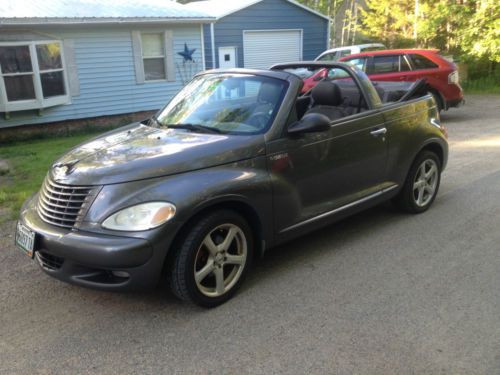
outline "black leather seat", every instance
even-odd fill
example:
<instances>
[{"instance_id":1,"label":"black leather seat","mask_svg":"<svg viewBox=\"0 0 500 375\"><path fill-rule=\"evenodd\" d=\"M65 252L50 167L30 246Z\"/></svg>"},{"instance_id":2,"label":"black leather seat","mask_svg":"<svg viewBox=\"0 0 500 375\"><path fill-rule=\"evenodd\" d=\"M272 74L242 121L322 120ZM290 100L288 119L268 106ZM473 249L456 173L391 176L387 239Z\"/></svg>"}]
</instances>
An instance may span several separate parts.
<instances>
[{"instance_id":1,"label":"black leather seat","mask_svg":"<svg viewBox=\"0 0 500 375\"><path fill-rule=\"evenodd\" d=\"M340 88L334 82L328 81L321 81L313 88L311 94L313 101L313 106L305 114L316 113L326 115L331 120L339 119L348 115L342 107L343 101Z\"/></svg>"},{"instance_id":2,"label":"black leather seat","mask_svg":"<svg viewBox=\"0 0 500 375\"><path fill-rule=\"evenodd\" d=\"M257 96L257 104L253 107L251 115L246 118L245 123L253 126L258 129L263 129L269 122L281 94L282 86L277 84L264 82L261 86Z\"/></svg>"},{"instance_id":3,"label":"black leather seat","mask_svg":"<svg viewBox=\"0 0 500 375\"><path fill-rule=\"evenodd\" d=\"M311 101L311 97L309 96L302 96L297 98L296 103L296 107L297 119L301 119L309 108Z\"/></svg>"},{"instance_id":4,"label":"black leather seat","mask_svg":"<svg viewBox=\"0 0 500 375\"><path fill-rule=\"evenodd\" d=\"M257 106L253 109L253 114L263 114L270 115L275 106L279 99L282 90L282 86L272 83L263 82L261 86L257 98Z\"/></svg>"}]
</instances>

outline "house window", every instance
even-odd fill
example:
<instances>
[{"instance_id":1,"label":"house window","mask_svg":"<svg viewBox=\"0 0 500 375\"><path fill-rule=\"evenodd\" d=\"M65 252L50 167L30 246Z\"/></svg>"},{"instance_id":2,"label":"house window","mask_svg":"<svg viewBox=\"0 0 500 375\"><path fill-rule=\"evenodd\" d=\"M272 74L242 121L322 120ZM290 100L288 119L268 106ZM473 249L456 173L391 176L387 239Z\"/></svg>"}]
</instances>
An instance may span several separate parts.
<instances>
[{"instance_id":1,"label":"house window","mask_svg":"<svg viewBox=\"0 0 500 375\"><path fill-rule=\"evenodd\" d=\"M5 112L32 109L39 109L69 102L69 97L65 75L61 43L57 41L41 42L18 42L0 43L0 111Z\"/></svg>"},{"instance_id":2,"label":"house window","mask_svg":"<svg viewBox=\"0 0 500 375\"><path fill-rule=\"evenodd\" d=\"M165 52L164 33L142 33L141 36L142 50L142 54L144 70L144 77L146 81L158 80L162 80L166 79L165 58Z\"/></svg>"}]
</instances>

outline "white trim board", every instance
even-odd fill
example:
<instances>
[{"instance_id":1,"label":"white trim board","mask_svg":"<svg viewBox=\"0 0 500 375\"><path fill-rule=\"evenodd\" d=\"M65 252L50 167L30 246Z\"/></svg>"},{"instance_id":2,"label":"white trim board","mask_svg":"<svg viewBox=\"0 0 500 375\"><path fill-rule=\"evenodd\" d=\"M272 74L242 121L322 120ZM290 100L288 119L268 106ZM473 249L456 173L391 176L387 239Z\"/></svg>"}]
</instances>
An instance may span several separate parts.
<instances>
[{"instance_id":1,"label":"white trim board","mask_svg":"<svg viewBox=\"0 0 500 375\"><path fill-rule=\"evenodd\" d=\"M227 6L224 7L225 11L222 12L209 6L212 0L204 0L206 1L193 2L186 5L185 6L190 9L203 11L212 16L217 20L242 10L265 0L255 0L243 1L239 2L238 6L231 9L227 10ZM313 14L327 20L329 22L331 22L331 19L323 14L293 0L284 0ZM205 10L205 4L208 5Z\"/></svg>"}]
</instances>

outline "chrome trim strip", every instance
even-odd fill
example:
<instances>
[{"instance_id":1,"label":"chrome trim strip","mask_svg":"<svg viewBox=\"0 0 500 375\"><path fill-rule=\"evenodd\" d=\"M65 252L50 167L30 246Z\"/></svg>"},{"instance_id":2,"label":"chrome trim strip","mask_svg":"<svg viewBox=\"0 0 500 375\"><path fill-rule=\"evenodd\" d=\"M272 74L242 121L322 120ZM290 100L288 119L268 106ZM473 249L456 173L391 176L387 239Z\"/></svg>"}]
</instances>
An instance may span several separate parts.
<instances>
[{"instance_id":1,"label":"chrome trim strip","mask_svg":"<svg viewBox=\"0 0 500 375\"><path fill-rule=\"evenodd\" d=\"M57 183L52 180L48 180L47 183L56 188L63 189L79 190L84 189L82 190L87 190L97 187L94 185L90 185L92 186L86 185L85 186L79 185L66 185Z\"/></svg>"},{"instance_id":2,"label":"chrome trim strip","mask_svg":"<svg viewBox=\"0 0 500 375\"><path fill-rule=\"evenodd\" d=\"M365 202L382 195L388 192L393 190L400 185L396 184L391 186L390 186L370 195L367 196L330 211L326 212L293 225L284 229L279 232L282 233L292 230L296 228L307 224L321 219L334 214L355 206Z\"/></svg>"},{"instance_id":3,"label":"chrome trim strip","mask_svg":"<svg viewBox=\"0 0 500 375\"><path fill-rule=\"evenodd\" d=\"M57 195L72 196L81 197L85 197L90 194L88 193L73 193L61 191L61 192L56 191L52 189L52 186L48 185L46 185L45 188L47 191L53 194ZM72 190L69 188L64 188L67 190ZM89 191L92 189L88 189Z\"/></svg>"},{"instance_id":4,"label":"chrome trim strip","mask_svg":"<svg viewBox=\"0 0 500 375\"><path fill-rule=\"evenodd\" d=\"M51 202L49 202L45 196L45 195L40 194L39 197L43 202L47 206L57 207L63 209L80 210L81 207L67 206L65 206ZM81 203L79 202L73 201L75 202L69 201L56 200L60 203L60 202L64 202ZM55 200L57 199L50 198L49 199ZM61 212L63 211L58 211Z\"/></svg>"},{"instance_id":5,"label":"chrome trim strip","mask_svg":"<svg viewBox=\"0 0 500 375\"><path fill-rule=\"evenodd\" d=\"M81 221L86 214L90 206L98 194L102 186L79 186L63 185L55 183L50 179L50 175L46 177L39 193L37 207L39 217L45 222L52 225L70 229L78 227Z\"/></svg>"},{"instance_id":6,"label":"chrome trim strip","mask_svg":"<svg viewBox=\"0 0 500 375\"><path fill-rule=\"evenodd\" d=\"M73 211L58 211L53 208L52 208L45 203L43 199L38 201L44 210L49 212L63 216L72 216L76 217L78 215L78 211L81 211L80 210L80 208L74 208L72 209ZM75 210L76 210L77 210L76 213Z\"/></svg>"},{"instance_id":7,"label":"chrome trim strip","mask_svg":"<svg viewBox=\"0 0 500 375\"><path fill-rule=\"evenodd\" d=\"M440 124L440 120L435 118L431 118L430 121L431 124L439 129L443 129L442 128Z\"/></svg>"},{"instance_id":8,"label":"chrome trim strip","mask_svg":"<svg viewBox=\"0 0 500 375\"><path fill-rule=\"evenodd\" d=\"M52 220L56 221L74 223L76 219L76 217L73 219L67 219L54 216L49 213L44 211L40 211L42 217L43 216L45 217L43 218L49 221ZM60 223L61 224L59 225L65 225L67 224ZM54 224L54 222L51 222L51 224ZM60 224L58 223L55 224Z\"/></svg>"}]
</instances>

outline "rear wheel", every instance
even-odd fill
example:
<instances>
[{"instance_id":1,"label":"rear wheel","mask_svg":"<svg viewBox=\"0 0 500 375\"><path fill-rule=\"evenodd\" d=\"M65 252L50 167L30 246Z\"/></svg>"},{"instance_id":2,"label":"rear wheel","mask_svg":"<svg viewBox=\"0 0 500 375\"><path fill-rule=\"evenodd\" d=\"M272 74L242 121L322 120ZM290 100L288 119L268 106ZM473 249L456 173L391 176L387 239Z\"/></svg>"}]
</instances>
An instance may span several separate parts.
<instances>
[{"instance_id":1,"label":"rear wheel","mask_svg":"<svg viewBox=\"0 0 500 375\"><path fill-rule=\"evenodd\" d=\"M180 298L205 307L214 307L230 299L241 285L251 263L253 252L253 243L251 231L246 221L237 213L229 210L219 210L211 213L197 221L181 243L173 262L170 274L170 285L173 292Z\"/></svg>"},{"instance_id":2,"label":"rear wheel","mask_svg":"<svg viewBox=\"0 0 500 375\"><path fill-rule=\"evenodd\" d=\"M427 150L423 150L417 157L411 167L402 190L394 200L397 205L404 210L413 213L420 213L426 211L432 204L438 192L440 182L441 168L441 164L440 160L436 154Z\"/></svg>"}]
</instances>

